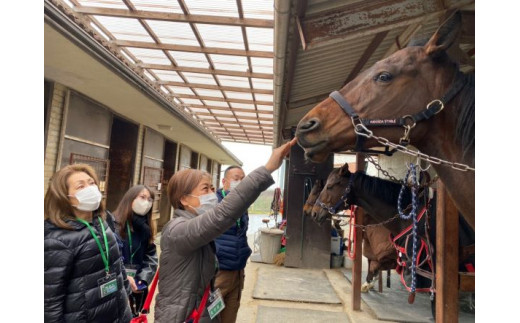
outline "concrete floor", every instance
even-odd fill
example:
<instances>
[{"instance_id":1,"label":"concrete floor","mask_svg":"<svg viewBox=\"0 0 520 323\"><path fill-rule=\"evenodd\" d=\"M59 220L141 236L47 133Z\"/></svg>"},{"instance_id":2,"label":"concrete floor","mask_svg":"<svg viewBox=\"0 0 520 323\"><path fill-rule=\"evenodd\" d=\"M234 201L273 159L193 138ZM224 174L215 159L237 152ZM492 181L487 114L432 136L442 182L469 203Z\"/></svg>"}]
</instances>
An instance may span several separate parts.
<instances>
[{"instance_id":1,"label":"concrete floor","mask_svg":"<svg viewBox=\"0 0 520 323\"><path fill-rule=\"evenodd\" d=\"M259 306L277 307L281 308L337 312L345 313L349 321L353 323L381 323L382 321L377 320L367 305L362 302L361 307L361 311L351 311L351 285L346 279L341 269L324 269L323 271L335 292L337 297L341 300L341 304L321 304L274 300L253 299L253 294L254 289L258 276L258 270L263 267L282 271L286 268L272 264L268 264L253 262L249 259L245 269L246 278L241 300L241 305L237 317L237 323L256 323ZM248 238L251 248L254 249L254 233L258 231L258 228L266 225L260 221L268 215L251 215L248 233ZM153 323L153 309L155 302L153 301L151 307L151 312L148 316L148 322ZM275 223L271 217L270 227ZM158 245L158 252L160 255L160 248ZM304 273L306 269L299 269ZM277 323L272 321L268 323ZM160 241L157 238L156 242Z\"/></svg>"}]
</instances>

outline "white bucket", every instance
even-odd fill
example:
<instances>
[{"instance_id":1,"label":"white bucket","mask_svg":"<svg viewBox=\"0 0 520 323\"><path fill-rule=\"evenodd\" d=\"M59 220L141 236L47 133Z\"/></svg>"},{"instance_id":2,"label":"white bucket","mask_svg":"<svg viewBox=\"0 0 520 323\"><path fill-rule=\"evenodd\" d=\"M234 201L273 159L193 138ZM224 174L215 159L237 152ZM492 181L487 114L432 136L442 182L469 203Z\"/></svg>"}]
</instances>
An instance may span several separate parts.
<instances>
[{"instance_id":1,"label":"white bucket","mask_svg":"<svg viewBox=\"0 0 520 323\"><path fill-rule=\"evenodd\" d=\"M271 228L261 228L260 231L261 232L259 244L260 253L262 262L267 263L274 263L274 259L275 255L279 252L281 245L281 236L283 235L283 231L279 229Z\"/></svg>"}]
</instances>

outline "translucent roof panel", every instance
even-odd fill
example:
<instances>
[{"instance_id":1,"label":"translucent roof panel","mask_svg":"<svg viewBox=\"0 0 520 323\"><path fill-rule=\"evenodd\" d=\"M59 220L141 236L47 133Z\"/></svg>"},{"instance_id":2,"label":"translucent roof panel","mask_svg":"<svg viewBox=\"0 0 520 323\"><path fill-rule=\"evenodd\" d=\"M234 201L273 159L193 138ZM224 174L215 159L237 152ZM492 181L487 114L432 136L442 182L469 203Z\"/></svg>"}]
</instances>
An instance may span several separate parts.
<instances>
[{"instance_id":1,"label":"translucent roof panel","mask_svg":"<svg viewBox=\"0 0 520 323\"><path fill-rule=\"evenodd\" d=\"M273 81L270 79L264 79L252 78L253 87L256 89L264 89L273 90Z\"/></svg>"},{"instance_id":2,"label":"translucent roof panel","mask_svg":"<svg viewBox=\"0 0 520 323\"><path fill-rule=\"evenodd\" d=\"M265 51L273 52L273 46L274 38L273 29L265 28L250 27L246 27L246 31L250 50L254 50Z\"/></svg>"},{"instance_id":3,"label":"translucent roof panel","mask_svg":"<svg viewBox=\"0 0 520 323\"><path fill-rule=\"evenodd\" d=\"M93 31L102 39L107 40L120 51L125 64L156 89L170 102L172 108L187 113L218 139L227 138L234 141L272 143L272 138L268 139L259 127L266 123L257 118L267 118L270 132L272 129L273 107L273 58L261 57L273 55L274 27L263 28L259 26L274 26L274 2L270 0L141 0L63 0L74 10L73 15L83 19L92 27L87 32ZM266 74L270 79L250 77L251 73ZM208 124L218 128L213 132L209 131ZM265 55L255 51L270 53ZM248 125L245 131L242 125Z\"/></svg>"},{"instance_id":4,"label":"translucent roof panel","mask_svg":"<svg viewBox=\"0 0 520 323\"><path fill-rule=\"evenodd\" d=\"M179 66L192 67L204 68L208 68L209 64L204 54L198 53L187 52L175 51L169 51L172 57Z\"/></svg>"},{"instance_id":5,"label":"translucent roof panel","mask_svg":"<svg viewBox=\"0 0 520 323\"><path fill-rule=\"evenodd\" d=\"M184 82L177 72L173 71L161 70L152 70L156 76L157 75L161 80L165 81Z\"/></svg>"},{"instance_id":6,"label":"translucent roof panel","mask_svg":"<svg viewBox=\"0 0 520 323\"><path fill-rule=\"evenodd\" d=\"M217 90L195 88L194 88L192 89L195 90L198 95L202 96L206 96L215 97L224 98L221 91Z\"/></svg>"},{"instance_id":7,"label":"translucent roof panel","mask_svg":"<svg viewBox=\"0 0 520 323\"><path fill-rule=\"evenodd\" d=\"M229 107L228 104L228 103L220 101L207 100L203 100L205 104L209 106L222 107Z\"/></svg>"},{"instance_id":8,"label":"translucent roof panel","mask_svg":"<svg viewBox=\"0 0 520 323\"><path fill-rule=\"evenodd\" d=\"M137 10L154 11L160 12L175 13L183 13L177 1L165 0L131 0L132 4L136 7Z\"/></svg>"},{"instance_id":9,"label":"translucent roof panel","mask_svg":"<svg viewBox=\"0 0 520 323\"><path fill-rule=\"evenodd\" d=\"M222 75L217 75L219 82L222 86L231 86L238 87L249 88L249 82L247 78L243 77L228 76Z\"/></svg>"},{"instance_id":10,"label":"translucent roof panel","mask_svg":"<svg viewBox=\"0 0 520 323\"><path fill-rule=\"evenodd\" d=\"M245 0L247 1L242 1L242 6L245 18L265 19L270 20L274 20L274 7L272 1L249 1Z\"/></svg>"},{"instance_id":11,"label":"translucent roof panel","mask_svg":"<svg viewBox=\"0 0 520 323\"><path fill-rule=\"evenodd\" d=\"M236 0L210 0L212 1L204 0L184 0L184 1L188 8L190 14L207 15L219 16L234 17L238 17L238 11L236 3Z\"/></svg>"},{"instance_id":12,"label":"translucent roof panel","mask_svg":"<svg viewBox=\"0 0 520 323\"><path fill-rule=\"evenodd\" d=\"M228 110L212 110L212 112L216 115L225 115L232 116L233 114L233 112Z\"/></svg>"},{"instance_id":13,"label":"translucent roof panel","mask_svg":"<svg viewBox=\"0 0 520 323\"><path fill-rule=\"evenodd\" d=\"M161 50L148 49L128 47L128 51L138 59L146 64L171 64L171 62L165 55Z\"/></svg>"},{"instance_id":14,"label":"translucent roof panel","mask_svg":"<svg viewBox=\"0 0 520 323\"><path fill-rule=\"evenodd\" d=\"M193 91L191 91L191 89L187 87L170 86L166 86L176 94L183 94L194 95ZM185 99L182 100L185 101Z\"/></svg>"},{"instance_id":15,"label":"translucent roof panel","mask_svg":"<svg viewBox=\"0 0 520 323\"><path fill-rule=\"evenodd\" d=\"M255 108L254 104L242 103L238 103L232 102L230 103L231 107L235 108L248 109L254 110Z\"/></svg>"},{"instance_id":16,"label":"translucent roof panel","mask_svg":"<svg viewBox=\"0 0 520 323\"><path fill-rule=\"evenodd\" d=\"M169 44L185 45L194 46L199 46L199 43L196 38L189 24L190 23L174 22L163 21L153 20L146 20L146 21L153 31L160 39L162 43Z\"/></svg>"},{"instance_id":17,"label":"translucent roof panel","mask_svg":"<svg viewBox=\"0 0 520 323\"><path fill-rule=\"evenodd\" d=\"M241 71L246 72L248 68L247 57L243 56L221 55L211 54L210 57L213 62L216 69L227 70L237 71Z\"/></svg>"},{"instance_id":18,"label":"translucent roof panel","mask_svg":"<svg viewBox=\"0 0 520 323\"><path fill-rule=\"evenodd\" d=\"M153 42L153 40L148 33L142 26L137 19L129 18L110 17L102 16L95 16L93 17L118 40L136 41Z\"/></svg>"},{"instance_id":19,"label":"translucent roof panel","mask_svg":"<svg viewBox=\"0 0 520 323\"><path fill-rule=\"evenodd\" d=\"M187 79L189 83L201 84L216 85L217 85L214 78L211 74L194 73L188 72L183 72L183 76Z\"/></svg>"},{"instance_id":20,"label":"translucent roof panel","mask_svg":"<svg viewBox=\"0 0 520 323\"><path fill-rule=\"evenodd\" d=\"M249 100L253 100L252 94L251 93L239 92L229 91L225 91L226 96L227 98L242 99Z\"/></svg>"},{"instance_id":21,"label":"translucent roof panel","mask_svg":"<svg viewBox=\"0 0 520 323\"><path fill-rule=\"evenodd\" d=\"M245 49L241 28L237 26L216 25L206 24L196 24L205 46L208 47L229 48L236 49ZM272 29L267 29L271 30L272 33Z\"/></svg>"},{"instance_id":22,"label":"translucent roof panel","mask_svg":"<svg viewBox=\"0 0 520 323\"><path fill-rule=\"evenodd\" d=\"M256 73L273 73L273 59L269 58L268 58L251 57L252 70Z\"/></svg>"},{"instance_id":23,"label":"translucent roof panel","mask_svg":"<svg viewBox=\"0 0 520 323\"><path fill-rule=\"evenodd\" d=\"M128 8L122 1L104 0L77 0L78 3L82 6L99 7L103 8L122 9L128 9Z\"/></svg>"},{"instance_id":24,"label":"translucent roof panel","mask_svg":"<svg viewBox=\"0 0 520 323\"><path fill-rule=\"evenodd\" d=\"M273 106L270 106L257 104L257 109L263 111L273 111Z\"/></svg>"},{"instance_id":25,"label":"translucent roof panel","mask_svg":"<svg viewBox=\"0 0 520 323\"><path fill-rule=\"evenodd\" d=\"M249 117L256 117L256 113L242 112L236 112L234 113L238 116Z\"/></svg>"},{"instance_id":26,"label":"translucent roof panel","mask_svg":"<svg viewBox=\"0 0 520 323\"><path fill-rule=\"evenodd\" d=\"M273 101L273 95L265 94L255 94L255 96L256 100L261 101Z\"/></svg>"}]
</instances>

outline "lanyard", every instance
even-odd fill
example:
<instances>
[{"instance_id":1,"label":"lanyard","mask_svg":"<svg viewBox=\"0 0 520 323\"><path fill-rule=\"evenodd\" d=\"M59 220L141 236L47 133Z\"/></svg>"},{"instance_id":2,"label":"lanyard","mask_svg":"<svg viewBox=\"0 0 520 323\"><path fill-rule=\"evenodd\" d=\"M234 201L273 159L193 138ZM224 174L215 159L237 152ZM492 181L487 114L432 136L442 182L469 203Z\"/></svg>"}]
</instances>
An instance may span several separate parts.
<instances>
[{"instance_id":1,"label":"lanyard","mask_svg":"<svg viewBox=\"0 0 520 323\"><path fill-rule=\"evenodd\" d=\"M239 229L240 227L240 217L237 221L236 219L236 224ZM226 194L223 188L221 191L221 192L223 196L224 199L226 196Z\"/></svg>"},{"instance_id":2,"label":"lanyard","mask_svg":"<svg viewBox=\"0 0 520 323\"><path fill-rule=\"evenodd\" d=\"M137 249L133 252L132 243L132 236L130 228L128 222L126 223L127 229L130 253L130 264L133 264L133 258L135 254L139 249L140 247L140 243Z\"/></svg>"},{"instance_id":3,"label":"lanyard","mask_svg":"<svg viewBox=\"0 0 520 323\"><path fill-rule=\"evenodd\" d=\"M96 243L97 244L101 254L103 262L105 266L105 270L108 275L109 271L109 251L106 233L105 230L102 220L98 217L102 231L105 247L106 255L103 249L102 244L91 226L87 221L78 218L77 221L87 226Z\"/></svg>"}]
</instances>

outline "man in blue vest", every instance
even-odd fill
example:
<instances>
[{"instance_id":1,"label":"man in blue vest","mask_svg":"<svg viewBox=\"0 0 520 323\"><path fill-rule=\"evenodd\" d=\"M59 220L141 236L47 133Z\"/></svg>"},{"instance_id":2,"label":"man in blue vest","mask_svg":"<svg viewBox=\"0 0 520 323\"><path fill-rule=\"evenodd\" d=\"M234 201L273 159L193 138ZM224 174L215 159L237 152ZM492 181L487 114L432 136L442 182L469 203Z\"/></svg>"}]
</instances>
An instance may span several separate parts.
<instances>
[{"instance_id":1,"label":"man in blue vest","mask_svg":"<svg viewBox=\"0 0 520 323\"><path fill-rule=\"evenodd\" d=\"M221 323L235 323L240 304L241 292L244 286L244 270L247 261L252 251L247 242L247 233L249 217L246 211L234 225L219 237L215 240L219 269L215 281L215 288L219 288L222 294L225 305L224 309L220 314ZM223 187L216 192L219 202L232 190L236 188L241 181L246 175L240 166L230 166L225 171L222 181Z\"/></svg>"}]
</instances>

